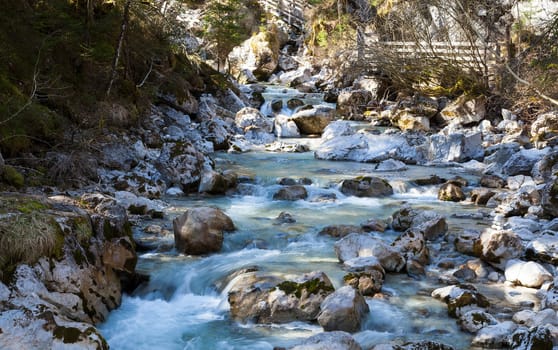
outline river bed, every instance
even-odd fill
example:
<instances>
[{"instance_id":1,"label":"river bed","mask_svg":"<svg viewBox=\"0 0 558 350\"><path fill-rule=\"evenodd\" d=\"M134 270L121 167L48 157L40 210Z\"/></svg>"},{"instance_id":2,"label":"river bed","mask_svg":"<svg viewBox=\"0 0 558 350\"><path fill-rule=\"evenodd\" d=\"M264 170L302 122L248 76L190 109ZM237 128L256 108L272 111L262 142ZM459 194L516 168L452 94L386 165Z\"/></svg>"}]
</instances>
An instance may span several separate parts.
<instances>
[{"instance_id":1,"label":"river bed","mask_svg":"<svg viewBox=\"0 0 558 350\"><path fill-rule=\"evenodd\" d=\"M235 232L226 234L222 252L200 257L180 255L173 249L148 252L140 256L137 270L151 276L151 280L133 295L124 297L120 308L112 312L100 329L113 349L272 349L277 346L288 347L322 330L318 324L296 323L265 325L241 324L229 318L225 277L242 268L257 266L260 270L290 278L312 271L325 271L337 289L343 285L343 271L333 249L334 238L317 235L324 226L340 224L359 224L369 219L388 220L391 214L404 205L422 209L431 209L448 216L449 231L465 228L482 228L489 224L478 212L478 207L461 203L442 202L437 200L437 186L416 186L411 180L436 175L447 178L459 175L474 183L478 181L477 176L460 167L445 167L441 168L410 166L407 170L395 172L374 172L375 165L352 162L334 162L314 159L312 152L302 153L276 153L254 152L243 154L214 154L217 168L232 170L239 174L242 181L237 191L229 196L194 195L182 198L166 198L170 205L161 224L172 232L172 219L191 206L217 206L231 217L237 228ZM353 335L364 348L391 341L436 340L451 345L458 349L468 349L471 337L460 330L454 319L449 318L445 304L429 296L433 289L444 285L438 281L437 263L441 258L454 260L458 266L466 257L445 253L447 242L440 240L430 244L432 259L424 278L417 280L402 274L388 274L384 284L382 298L367 298L371 311L360 332ZM359 198L342 194L339 190L340 180L360 175L373 175L385 178L395 189L396 194L383 198ZM304 185L309 193L308 200L290 201L273 201L272 196L281 187L276 183L282 177L311 179L312 185ZM274 219L283 211L291 213L297 222L278 224ZM399 233L389 230L377 235L390 243ZM160 239L172 246L171 234Z\"/></svg>"}]
</instances>

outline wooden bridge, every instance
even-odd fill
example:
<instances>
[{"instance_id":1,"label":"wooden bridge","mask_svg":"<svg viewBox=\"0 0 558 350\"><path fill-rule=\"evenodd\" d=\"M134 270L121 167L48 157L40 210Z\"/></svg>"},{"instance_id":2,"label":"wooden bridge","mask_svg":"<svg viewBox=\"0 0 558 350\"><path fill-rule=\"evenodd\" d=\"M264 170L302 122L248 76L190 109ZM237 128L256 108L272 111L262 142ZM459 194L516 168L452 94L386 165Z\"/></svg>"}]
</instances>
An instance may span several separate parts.
<instances>
[{"instance_id":1,"label":"wooden bridge","mask_svg":"<svg viewBox=\"0 0 558 350\"><path fill-rule=\"evenodd\" d=\"M295 28L299 30L303 30L305 21L304 18L304 10L308 5L306 0L259 0L260 3L265 10L275 16L281 19L290 26Z\"/></svg>"},{"instance_id":2,"label":"wooden bridge","mask_svg":"<svg viewBox=\"0 0 558 350\"><path fill-rule=\"evenodd\" d=\"M500 47L498 43L494 42L489 43L465 42L440 42L436 41L428 42L379 41L370 41L365 38L364 43L359 49L359 60L363 61L366 66L373 71L378 69L384 64L393 64L393 62L399 62L402 70L406 65L412 66L418 62L418 66L424 64L433 65L448 64L467 71L475 73L485 78L487 82L493 82L500 53Z\"/></svg>"},{"instance_id":3,"label":"wooden bridge","mask_svg":"<svg viewBox=\"0 0 558 350\"><path fill-rule=\"evenodd\" d=\"M442 42L438 41L420 42L392 41L382 41L374 40L372 35L365 33L364 28L357 28L356 49L359 63L372 71L377 71L384 63L388 64L400 61L402 70L406 66L417 66L447 64L479 75L485 78L487 82L493 82L500 52L498 43L456 42ZM304 30L305 21L304 16L305 9L311 7L306 0L258 0L264 10L279 18L290 26L300 31Z\"/></svg>"}]
</instances>

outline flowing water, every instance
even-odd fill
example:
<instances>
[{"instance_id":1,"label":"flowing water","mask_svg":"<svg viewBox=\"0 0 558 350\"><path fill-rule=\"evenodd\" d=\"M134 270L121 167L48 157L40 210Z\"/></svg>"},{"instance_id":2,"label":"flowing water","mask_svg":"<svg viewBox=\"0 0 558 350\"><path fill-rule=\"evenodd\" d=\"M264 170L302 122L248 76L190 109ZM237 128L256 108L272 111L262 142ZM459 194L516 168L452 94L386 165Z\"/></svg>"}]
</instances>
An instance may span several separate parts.
<instances>
[{"instance_id":1,"label":"flowing water","mask_svg":"<svg viewBox=\"0 0 558 350\"><path fill-rule=\"evenodd\" d=\"M268 325L242 324L230 319L228 310L226 277L242 268L256 266L261 270L289 278L313 271L325 271L337 289L342 286L344 273L333 250L334 238L317 235L324 226L340 224L359 224L369 219L386 219L404 204L423 209L432 209L447 215L451 231L486 224L472 219L479 208L457 203L440 202L436 199L437 187L418 187L410 180L435 175L448 178L459 175L476 182L476 177L461 168L435 168L411 166L405 171L376 173L373 164L316 160L311 152L294 154L253 153L243 154L214 154L217 168L235 170L243 180L235 194L226 197L194 196L166 199L171 203L164 224L170 229L172 219L189 207L214 205L225 211L235 223L237 231L226 234L222 251L208 256L196 257L178 254L172 249L158 250L140 255L137 270L151 276L150 282L131 296L124 296L120 308L112 312L100 329L113 349L272 349L276 346L287 347L323 330L319 325L300 322ZM441 256L448 257L444 251L445 242L431 243L433 261L427 268L427 276L419 281L402 274L388 274L383 289L384 298L367 298L371 310L360 332L353 335L364 348L389 341L437 340L461 349L469 348L470 337L459 330L454 319L448 318L446 305L430 297L431 290L442 285L436 278L436 262ZM359 198L343 195L339 190L339 181L360 175L375 175L387 179L397 192L385 198ZM272 200L273 195L280 187L276 181L283 177L312 179L312 185L305 185L309 195L308 199L291 202ZM290 224L277 224L275 219L282 210L291 213L297 222ZM399 234L389 230L378 235L390 243ZM448 256L459 263L460 256ZM171 245L171 234L165 238Z\"/></svg>"}]
</instances>

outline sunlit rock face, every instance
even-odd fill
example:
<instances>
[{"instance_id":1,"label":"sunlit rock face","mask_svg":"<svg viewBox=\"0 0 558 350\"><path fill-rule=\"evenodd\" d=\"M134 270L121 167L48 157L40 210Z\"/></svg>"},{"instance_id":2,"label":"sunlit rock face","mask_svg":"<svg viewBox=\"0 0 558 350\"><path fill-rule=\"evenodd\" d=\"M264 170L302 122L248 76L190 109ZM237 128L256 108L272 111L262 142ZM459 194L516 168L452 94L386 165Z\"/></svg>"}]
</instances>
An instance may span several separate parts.
<instances>
[{"instance_id":1,"label":"sunlit rock face","mask_svg":"<svg viewBox=\"0 0 558 350\"><path fill-rule=\"evenodd\" d=\"M553 276L541 265L532 261L527 262L515 259L512 259L507 262L505 270L505 274L506 280L526 287L539 288L544 282L553 280Z\"/></svg>"}]
</instances>

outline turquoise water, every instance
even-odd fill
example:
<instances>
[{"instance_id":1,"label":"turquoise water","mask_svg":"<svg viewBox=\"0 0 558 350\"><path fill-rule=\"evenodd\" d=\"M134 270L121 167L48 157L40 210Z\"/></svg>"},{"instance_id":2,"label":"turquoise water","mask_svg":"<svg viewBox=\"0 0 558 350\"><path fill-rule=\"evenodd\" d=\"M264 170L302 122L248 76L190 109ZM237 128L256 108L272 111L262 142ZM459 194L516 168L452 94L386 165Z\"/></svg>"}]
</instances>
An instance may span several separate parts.
<instances>
[{"instance_id":1,"label":"turquoise water","mask_svg":"<svg viewBox=\"0 0 558 350\"><path fill-rule=\"evenodd\" d=\"M358 224L369 219L386 219L404 204L425 209L432 209L449 216L453 213L475 213L479 208L459 203L440 202L436 199L437 187L416 187L409 180L427 177L432 174L448 178L458 175L477 181L476 176L458 168L434 168L411 166L408 170L391 173L373 173L374 164L315 160L311 152L300 154L249 153L245 154L214 154L217 168L234 170L248 180L240 185L241 191L226 197L198 196L165 199L171 204L161 224L171 229L172 218L188 207L212 205L221 208L232 218L238 230L226 235L222 252L208 256L194 257L177 254L174 250L149 252L139 257L138 270L152 276L149 284L141 288L133 295L124 297L120 308L112 312L100 329L113 349L272 349L276 346L289 346L322 330L318 324L300 323L269 325L240 324L229 318L225 278L236 270L251 266L288 278L312 271L325 271L337 289L341 286L344 273L334 253L334 239L316 234L325 226L339 224ZM418 281L401 274L389 274L384 285L385 298L368 299L371 312L361 331L353 335L364 348L383 342L427 339L440 341L462 349L468 348L471 337L459 331L454 319L448 318L446 305L428 296L431 290L439 285L434 277ZM360 198L344 196L337 188L342 179L371 174L386 178L394 187L397 193L387 198ZM307 185L309 199L293 202L273 201L272 197L279 187L276 180L283 177L310 178L313 185ZM486 224L469 219L450 218L450 230ZM278 225L273 221L281 211L291 212L297 223ZM336 195L335 201L314 201L324 195ZM388 242L398 235L387 230L382 236ZM438 257L434 256L432 270Z\"/></svg>"}]
</instances>

